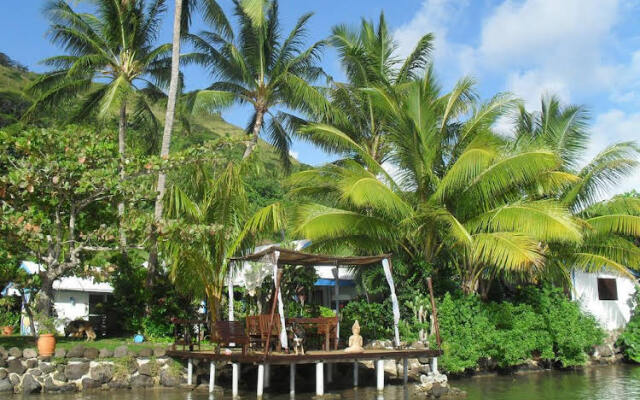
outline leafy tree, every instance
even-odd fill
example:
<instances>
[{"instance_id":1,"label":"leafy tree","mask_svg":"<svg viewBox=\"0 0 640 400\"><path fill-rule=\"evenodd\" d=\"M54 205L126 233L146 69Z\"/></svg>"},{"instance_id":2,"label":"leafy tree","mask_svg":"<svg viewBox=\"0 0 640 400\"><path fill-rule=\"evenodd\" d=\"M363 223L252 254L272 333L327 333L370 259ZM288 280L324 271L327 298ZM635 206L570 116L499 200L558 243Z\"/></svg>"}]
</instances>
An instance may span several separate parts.
<instances>
[{"instance_id":1,"label":"leafy tree","mask_svg":"<svg viewBox=\"0 0 640 400\"><path fill-rule=\"evenodd\" d=\"M311 14L306 14L299 18L295 26L285 39L281 37L277 0L234 0L235 12L239 23L238 30L234 33L228 20L220 18L212 24L212 31L204 31L197 35L186 35L196 51L182 56L185 61L199 64L208 69L213 76L221 78L206 89L197 93L196 108L218 108L237 103L249 103L254 111L246 129L248 136L243 158L249 157L255 148L268 116L267 136L280 154L285 167L290 166L289 149L291 140L287 126L295 118L281 110L285 109L310 115L327 115L328 103L320 90L311 84L323 74L317 64L324 41L317 42L305 49L303 40Z\"/></svg>"},{"instance_id":2,"label":"leafy tree","mask_svg":"<svg viewBox=\"0 0 640 400\"><path fill-rule=\"evenodd\" d=\"M167 82L169 70L166 57L171 48L171 44L156 45L161 18L165 10L165 0L134 0L130 1L112 0L95 1L96 15L76 12L65 0L52 0L47 3L45 12L51 23L49 34L52 42L64 48L68 54L52 57L42 61L55 69L38 78L29 90L37 96L31 110L68 103L79 95L83 98L70 119L79 120L97 111L99 117L108 117L117 109L119 122L118 135L118 151L120 162L120 174L124 179L124 173L127 124L132 111L136 115L155 121L150 100L164 96L161 87ZM124 217L124 199L118 203L118 211L122 225ZM126 238L124 229L120 229L120 247L126 250Z\"/></svg>"}]
</instances>

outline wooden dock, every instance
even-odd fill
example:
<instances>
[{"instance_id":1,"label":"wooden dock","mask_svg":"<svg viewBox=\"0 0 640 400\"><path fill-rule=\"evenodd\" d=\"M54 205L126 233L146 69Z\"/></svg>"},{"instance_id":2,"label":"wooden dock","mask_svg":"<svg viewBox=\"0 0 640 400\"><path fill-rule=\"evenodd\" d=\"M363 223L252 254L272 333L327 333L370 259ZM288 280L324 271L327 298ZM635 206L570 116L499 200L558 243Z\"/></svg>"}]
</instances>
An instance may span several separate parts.
<instances>
[{"instance_id":1,"label":"wooden dock","mask_svg":"<svg viewBox=\"0 0 640 400\"><path fill-rule=\"evenodd\" d=\"M316 395L324 395L324 364L327 363L329 375L331 379L331 364L340 363L353 363L354 373L354 386L358 386L358 366L360 361L373 361L376 367L377 389L381 391L384 387L384 360L403 360L403 378L405 385L407 381L408 371L408 359L415 358L432 358L432 370L437 371L437 357L441 355L443 351L431 349L381 349L379 350L366 350L361 353L347 353L342 350L330 351L308 351L303 355L299 355L277 352L270 352L267 356L262 352L250 352L243 354L239 351L232 351L229 355L224 352L173 350L166 352L170 357L188 360L188 383L192 384L192 363L194 359L209 361L210 365L210 391L213 391L215 380L215 362L226 362L232 365L232 393L235 398L238 394L239 368L240 364L255 364L258 368L257 397L261 399L265 388L269 386L269 365L290 365L290 394L295 394L295 368L297 364L316 364Z\"/></svg>"}]
</instances>

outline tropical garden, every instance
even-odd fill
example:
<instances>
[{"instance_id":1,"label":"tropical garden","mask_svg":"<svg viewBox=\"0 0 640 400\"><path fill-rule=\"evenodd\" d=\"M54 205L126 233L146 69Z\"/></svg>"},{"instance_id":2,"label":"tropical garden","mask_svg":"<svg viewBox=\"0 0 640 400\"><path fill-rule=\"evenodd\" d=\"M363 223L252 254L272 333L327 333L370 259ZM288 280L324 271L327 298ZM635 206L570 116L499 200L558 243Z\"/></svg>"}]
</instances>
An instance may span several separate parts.
<instances>
[{"instance_id":1,"label":"tropical garden","mask_svg":"<svg viewBox=\"0 0 640 400\"><path fill-rule=\"evenodd\" d=\"M25 308L38 315L51 315L54 280L73 274L110 282L115 288L112 308L121 314L119 330L160 338L173 332L168 317L193 315L205 299L210 321L223 317L228 258L251 251L257 244L311 240L310 251L355 255L392 253L403 324L402 339L415 342L430 327L417 310L430 310L425 280L431 276L437 296L446 370L463 373L490 359L502 368L519 365L535 355L563 368L583 364L590 349L605 337L597 322L570 300L572 269L596 272L605 268L629 278L640 265L640 197L635 193L607 197L637 167L640 145L628 141L605 146L591 161L583 158L591 137L588 109L544 95L539 110L530 110L512 93L499 93L488 99L481 98L472 77L463 77L450 87L441 86L433 62L434 35L426 32L407 57L401 57L383 14L377 21L363 21L357 26L335 25L320 42L308 43L306 33L312 14L301 15L291 30L283 30L277 0L233 0L233 16L212 0L174 0L173 43L159 43L159 27L168 10L164 0L95 0L92 13L80 12L64 0L48 1L44 11L50 23L49 38L60 54L42 61L50 71L36 75L4 54L0 59L0 288L10 283L36 294ZM360 269L355 276L359 296L340 312L346 328L356 319L368 321L362 332L366 339L390 338L392 326L388 289L380 269ZM293 140L309 141L338 160L313 168L289 156ZM208 86L186 92L181 68L187 64L211 73ZM238 128L223 121L221 112L238 104L250 108L247 125ZM329 47L336 52L345 75L340 81L323 71L322 54ZM19 266L26 259L43 266L35 275L26 276ZM207 30L193 33L189 23L196 13L207 23ZM640 346L640 332L626 333L627 347ZM270 304L267 280L255 306ZM311 308L301 310L293 304L289 312L327 312ZM310 291L314 277L299 276ZM508 120L508 135L495 127ZM246 314L248 303L235 311Z\"/></svg>"}]
</instances>

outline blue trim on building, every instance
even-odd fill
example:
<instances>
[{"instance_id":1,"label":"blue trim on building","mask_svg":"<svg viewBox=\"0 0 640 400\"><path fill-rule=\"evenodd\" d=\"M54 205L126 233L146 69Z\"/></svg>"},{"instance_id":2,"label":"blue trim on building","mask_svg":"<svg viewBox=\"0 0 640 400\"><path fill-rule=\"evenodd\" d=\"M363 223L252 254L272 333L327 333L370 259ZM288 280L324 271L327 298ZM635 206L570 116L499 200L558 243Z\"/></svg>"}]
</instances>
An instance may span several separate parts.
<instances>
[{"instance_id":1,"label":"blue trim on building","mask_svg":"<svg viewBox=\"0 0 640 400\"><path fill-rule=\"evenodd\" d=\"M335 285L335 280L333 279L321 279L323 278L319 279L315 282L314 286L329 286L334 287ZM354 287L356 286L354 281L352 280L340 279L339 284L340 287Z\"/></svg>"}]
</instances>

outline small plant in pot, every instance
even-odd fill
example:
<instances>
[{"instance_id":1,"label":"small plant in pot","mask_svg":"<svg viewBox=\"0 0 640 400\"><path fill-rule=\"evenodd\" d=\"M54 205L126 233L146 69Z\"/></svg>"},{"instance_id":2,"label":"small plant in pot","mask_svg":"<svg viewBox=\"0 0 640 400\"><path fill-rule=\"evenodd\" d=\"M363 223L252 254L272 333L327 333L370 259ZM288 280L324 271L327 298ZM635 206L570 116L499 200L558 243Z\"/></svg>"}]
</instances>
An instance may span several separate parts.
<instances>
[{"instance_id":1,"label":"small plant in pot","mask_svg":"<svg viewBox=\"0 0 640 400\"><path fill-rule=\"evenodd\" d=\"M52 317L43 315L38 315L34 318L37 323L37 330L38 334L37 345L39 356L50 356L54 354L56 345L55 333L57 332L56 327L56 319Z\"/></svg>"},{"instance_id":2,"label":"small plant in pot","mask_svg":"<svg viewBox=\"0 0 640 400\"><path fill-rule=\"evenodd\" d=\"M19 325L20 316L17 312L7 311L0 313L0 330L3 336L7 336L12 335L15 329Z\"/></svg>"}]
</instances>

